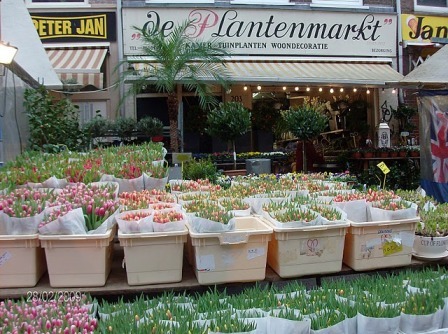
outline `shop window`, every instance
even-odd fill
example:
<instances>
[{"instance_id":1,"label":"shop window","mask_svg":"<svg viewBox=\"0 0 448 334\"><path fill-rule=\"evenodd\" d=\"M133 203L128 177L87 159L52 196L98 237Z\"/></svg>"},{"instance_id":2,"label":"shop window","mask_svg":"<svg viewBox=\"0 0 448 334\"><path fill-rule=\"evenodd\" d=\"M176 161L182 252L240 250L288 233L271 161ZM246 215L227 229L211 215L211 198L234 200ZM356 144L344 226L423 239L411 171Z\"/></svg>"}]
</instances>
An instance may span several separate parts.
<instances>
[{"instance_id":1,"label":"shop window","mask_svg":"<svg viewBox=\"0 0 448 334\"><path fill-rule=\"evenodd\" d=\"M200 3L205 4L214 3L214 0L146 0L144 1L148 4L155 3L159 4L162 3L168 3L166 4L173 3L181 3L185 4L196 3L194 4Z\"/></svg>"},{"instance_id":2,"label":"shop window","mask_svg":"<svg viewBox=\"0 0 448 334\"><path fill-rule=\"evenodd\" d=\"M250 4L257 5L293 5L296 3L289 1L291 0L231 0L230 3L233 4L241 4L252 5Z\"/></svg>"},{"instance_id":3,"label":"shop window","mask_svg":"<svg viewBox=\"0 0 448 334\"><path fill-rule=\"evenodd\" d=\"M447 12L448 10L448 1L446 0L414 0L414 4L416 12L417 11L436 11L438 12L442 10L443 12Z\"/></svg>"},{"instance_id":4,"label":"shop window","mask_svg":"<svg viewBox=\"0 0 448 334\"><path fill-rule=\"evenodd\" d=\"M364 6L363 5L363 0L312 0L312 6L315 5L315 6L332 7L336 8L345 7L366 7Z\"/></svg>"},{"instance_id":5,"label":"shop window","mask_svg":"<svg viewBox=\"0 0 448 334\"><path fill-rule=\"evenodd\" d=\"M62 6L66 7L81 6L85 6L89 5L89 0L26 0L26 4L29 6L39 6L46 7L53 6L62 7Z\"/></svg>"},{"instance_id":6,"label":"shop window","mask_svg":"<svg viewBox=\"0 0 448 334\"><path fill-rule=\"evenodd\" d=\"M90 121L93 117L100 116L104 118L107 118L107 112L106 110L107 106L105 101L100 101L96 102L72 102L79 107L79 121L80 125L83 125Z\"/></svg>"}]
</instances>

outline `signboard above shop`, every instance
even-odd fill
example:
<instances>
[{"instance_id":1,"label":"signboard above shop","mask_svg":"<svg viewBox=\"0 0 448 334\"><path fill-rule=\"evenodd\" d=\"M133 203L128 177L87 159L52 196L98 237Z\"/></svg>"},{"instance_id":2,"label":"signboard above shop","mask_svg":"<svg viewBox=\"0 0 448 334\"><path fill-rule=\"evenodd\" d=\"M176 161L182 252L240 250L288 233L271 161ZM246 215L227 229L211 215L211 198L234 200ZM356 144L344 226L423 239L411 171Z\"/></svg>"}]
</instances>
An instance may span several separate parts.
<instances>
[{"instance_id":1,"label":"signboard above shop","mask_svg":"<svg viewBox=\"0 0 448 334\"><path fill-rule=\"evenodd\" d=\"M409 45L424 45L432 43L434 40L438 39L447 38L448 32L448 17L433 16L412 14L402 14L401 18L402 26L402 40Z\"/></svg>"},{"instance_id":2,"label":"signboard above shop","mask_svg":"<svg viewBox=\"0 0 448 334\"><path fill-rule=\"evenodd\" d=\"M270 9L186 8L123 8L123 27L124 55L142 55L142 38L134 26L142 28L150 34L160 30L167 35L179 24L188 20L192 21L192 26L188 33L193 39L204 40L218 38L222 47L228 49L233 55L332 56L343 56L396 57L397 18L395 14L367 13L348 13L332 12L305 11L286 9Z\"/></svg>"},{"instance_id":3,"label":"signboard above shop","mask_svg":"<svg viewBox=\"0 0 448 334\"><path fill-rule=\"evenodd\" d=\"M115 12L98 12L96 13L35 13L31 14L32 20L38 34L42 41L46 43L87 42L99 41L108 42L116 41L116 16Z\"/></svg>"}]
</instances>

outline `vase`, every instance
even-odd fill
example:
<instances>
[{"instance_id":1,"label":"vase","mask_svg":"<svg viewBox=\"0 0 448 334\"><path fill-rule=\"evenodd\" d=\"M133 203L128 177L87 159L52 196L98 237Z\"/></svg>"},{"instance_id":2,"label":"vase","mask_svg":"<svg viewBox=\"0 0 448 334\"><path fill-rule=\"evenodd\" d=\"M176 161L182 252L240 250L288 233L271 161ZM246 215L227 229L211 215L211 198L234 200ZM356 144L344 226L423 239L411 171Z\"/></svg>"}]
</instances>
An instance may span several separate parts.
<instances>
[{"instance_id":1,"label":"vase","mask_svg":"<svg viewBox=\"0 0 448 334\"><path fill-rule=\"evenodd\" d=\"M448 256L448 236L438 237L428 237L419 235L415 235L413 250L413 255L417 258L425 260L438 260Z\"/></svg>"}]
</instances>

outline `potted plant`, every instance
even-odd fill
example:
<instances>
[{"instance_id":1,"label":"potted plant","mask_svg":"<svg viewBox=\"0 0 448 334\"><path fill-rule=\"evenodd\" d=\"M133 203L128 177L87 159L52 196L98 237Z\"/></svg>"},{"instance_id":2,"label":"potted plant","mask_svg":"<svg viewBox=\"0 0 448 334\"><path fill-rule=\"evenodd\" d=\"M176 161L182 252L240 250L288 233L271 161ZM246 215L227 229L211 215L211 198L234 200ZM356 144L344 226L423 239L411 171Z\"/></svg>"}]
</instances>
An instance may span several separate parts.
<instances>
[{"instance_id":1,"label":"potted plant","mask_svg":"<svg viewBox=\"0 0 448 334\"><path fill-rule=\"evenodd\" d=\"M377 157L385 158L389 157L389 153L390 149L387 147L379 147L378 149L377 147L376 153Z\"/></svg>"},{"instance_id":2,"label":"potted plant","mask_svg":"<svg viewBox=\"0 0 448 334\"><path fill-rule=\"evenodd\" d=\"M360 148L355 148L351 150L351 157L354 159L358 159L362 157L362 153Z\"/></svg>"},{"instance_id":3,"label":"potted plant","mask_svg":"<svg viewBox=\"0 0 448 334\"><path fill-rule=\"evenodd\" d=\"M130 118L118 117L113 124L113 129L116 134L120 139L122 142L126 142L130 141L133 133L136 127L136 123L135 119L131 118Z\"/></svg>"},{"instance_id":4,"label":"potted plant","mask_svg":"<svg viewBox=\"0 0 448 334\"><path fill-rule=\"evenodd\" d=\"M448 252L447 248L448 242L448 203L438 204L434 209L424 210L419 211L421 220L416 229L416 235L414 241L414 254L415 256L423 259L434 260L448 256Z\"/></svg>"},{"instance_id":5,"label":"potted plant","mask_svg":"<svg viewBox=\"0 0 448 334\"><path fill-rule=\"evenodd\" d=\"M362 152L364 158L373 158L375 153L374 154L375 150L373 148L367 147L369 148L364 148Z\"/></svg>"},{"instance_id":6,"label":"potted plant","mask_svg":"<svg viewBox=\"0 0 448 334\"><path fill-rule=\"evenodd\" d=\"M416 145L412 145L414 146L409 146L408 150L409 154L409 156L414 157L419 157L420 155L420 146Z\"/></svg>"},{"instance_id":7,"label":"potted plant","mask_svg":"<svg viewBox=\"0 0 448 334\"><path fill-rule=\"evenodd\" d=\"M154 117L148 116L146 116L138 121L136 125L137 130L142 134L146 136L151 138L152 141L157 142L163 140L163 126L164 128L163 122L159 119Z\"/></svg>"},{"instance_id":8,"label":"potted plant","mask_svg":"<svg viewBox=\"0 0 448 334\"><path fill-rule=\"evenodd\" d=\"M306 100L302 106L292 107L282 114L289 131L300 141L302 141L303 171L307 172L306 151L306 142L311 140L318 136L322 132L323 132L328 125L328 117L323 112L325 105L315 101Z\"/></svg>"},{"instance_id":9,"label":"potted plant","mask_svg":"<svg viewBox=\"0 0 448 334\"><path fill-rule=\"evenodd\" d=\"M210 111L207 116L207 126L205 130L210 136L215 136L220 138L223 140L228 142L228 148L232 147L233 151L234 169L236 169L236 156L235 141L238 137L243 135L251 129L251 114L249 110L242 105L244 104L237 102L226 102L224 103L220 103L218 107Z\"/></svg>"},{"instance_id":10,"label":"potted plant","mask_svg":"<svg viewBox=\"0 0 448 334\"><path fill-rule=\"evenodd\" d=\"M398 151L399 153L398 149L400 148L394 147L390 147L389 156L392 157L397 157L398 155Z\"/></svg>"}]
</instances>

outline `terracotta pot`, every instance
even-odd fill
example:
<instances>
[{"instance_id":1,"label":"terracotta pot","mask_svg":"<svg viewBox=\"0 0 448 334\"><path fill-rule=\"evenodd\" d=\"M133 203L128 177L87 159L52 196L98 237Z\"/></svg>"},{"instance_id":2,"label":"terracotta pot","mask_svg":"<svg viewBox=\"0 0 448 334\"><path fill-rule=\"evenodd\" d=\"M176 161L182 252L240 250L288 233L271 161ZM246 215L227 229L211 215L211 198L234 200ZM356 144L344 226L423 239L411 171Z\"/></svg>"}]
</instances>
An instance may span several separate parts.
<instances>
[{"instance_id":1,"label":"terracotta pot","mask_svg":"<svg viewBox=\"0 0 448 334\"><path fill-rule=\"evenodd\" d=\"M374 154L373 152L363 152L363 157L366 158L373 158Z\"/></svg>"},{"instance_id":2,"label":"terracotta pot","mask_svg":"<svg viewBox=\"0 0 448 334\"><path fill-rule=\"evenodd\" d=\"M389 157L389 153L387 152L381 152L377 153L379 154L378 156L382 158L386 158Z\"/></svg>"},{"instance_id":3,"label":"terracotta pot","mask_svg":"<svg viewBox=\"0 0 448 334\"><path fill-rule=\"evenodd\" d=\"M405 151L399 151L398 154L399 157L406 157L407 156L407 152Z\"/></svg>"},{"instance_id":4,"label":"terracotta pot","mask_svg":"<svg viewBox=\"0 0 448 334\"><path fill-rule=\"evenodd\" d=\"M412 157L416 157L420 156L420 152L416 151L413 151L409 152L409 155Z\"/></svg>"},{"instance_id":5,"label":"terracotta pot","mask_svg":"<svg viewBox=\"0 0 448 334\"><path fill-rule=\"evenodd\" d=\"M362 156L361 152L355 152L353 153L352 154L352 158L358 159L362 157Z\"/></svg>"},{"instance_id":6,"label":"terracotta pot","mask_svg":"<svg viewBox=\"0 0 448 334\"><path fill-rule=\"evenodd\" d=\"M154 142L162 142L164 137L162 136L153 136L152 138L151 136L151 141Z\"/></svg>"},{"instance_id":7,"label":"terracotta pot","mask_svg":"<svg viewBox=\"0 0 448 334\"><path fill-rule=\"evenodd\" d=\"M390 152L389 155L391 157L397 157L398 156L398 152Z\"/></svg>"}]
</instances>

